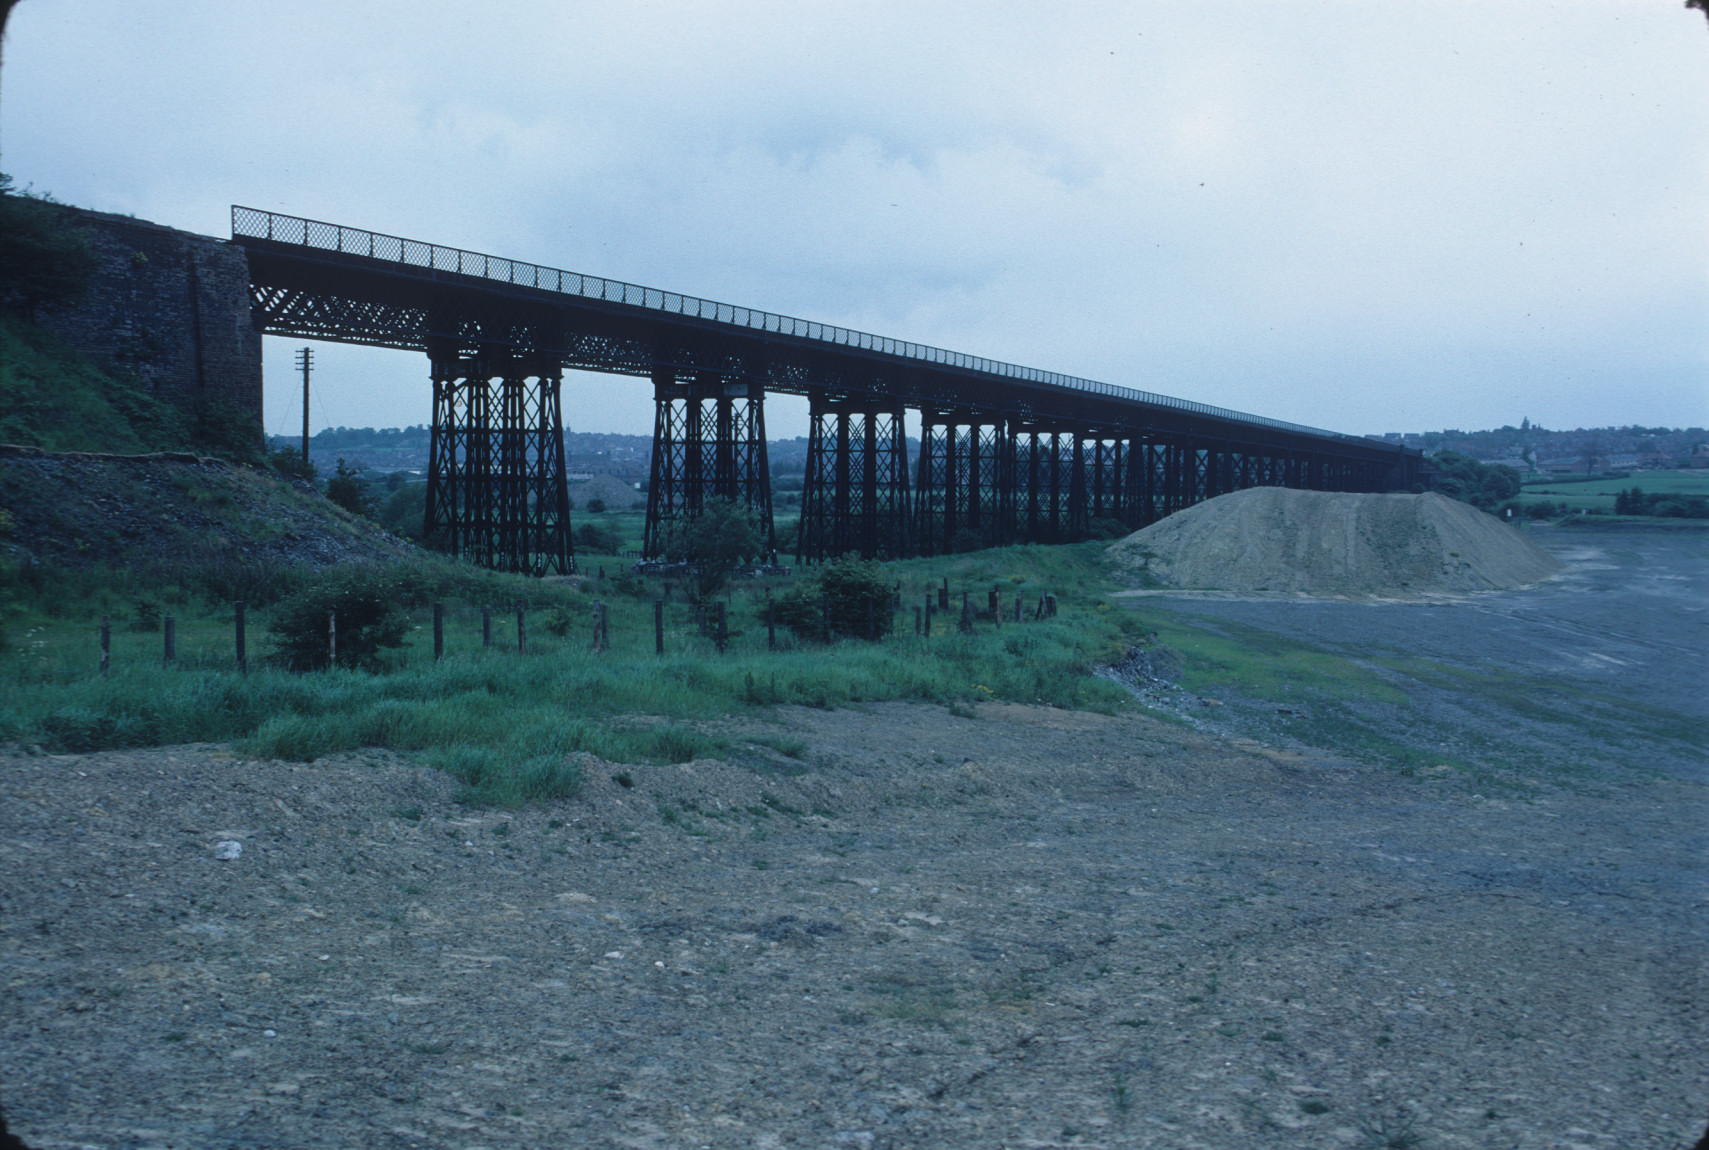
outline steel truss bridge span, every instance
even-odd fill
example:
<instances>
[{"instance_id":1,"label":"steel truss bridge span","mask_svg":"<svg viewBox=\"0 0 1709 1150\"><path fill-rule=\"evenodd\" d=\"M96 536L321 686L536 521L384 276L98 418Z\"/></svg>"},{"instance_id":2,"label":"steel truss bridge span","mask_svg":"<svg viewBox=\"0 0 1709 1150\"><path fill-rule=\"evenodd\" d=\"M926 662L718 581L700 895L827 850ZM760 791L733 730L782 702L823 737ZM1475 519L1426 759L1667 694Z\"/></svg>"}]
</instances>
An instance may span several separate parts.
<instances>
[{"instance_id":1,"label":"steel truss bridge span","mask_svg":"<svg viewBox=\"0 0 1709 1150\"><path fill-rule=\"evenodd\" d=\"M796 553L809 562L847 553L889 558L1013 542L1078 539L1110 522L1134 529L1201 499L1255 484L1358 491L1402 490L1417 479L1420 456L1394 445L667 291L234 205L232 238L248 252L253 322L264 333L416 350L428 354L434 395L427 526L457 552L506 569L552 572L573 570L562 452L559 377L564 367L643 376L653 381L657 414L646 535L646 553L659 554L672 527L714 495L735 499L753 509L772 532L762 404L767 391L803 395L810 400L811 435ZM907 411L917 412L923 429L917 459L910 462L902 429Z\"/></svg>"}]
</instances>

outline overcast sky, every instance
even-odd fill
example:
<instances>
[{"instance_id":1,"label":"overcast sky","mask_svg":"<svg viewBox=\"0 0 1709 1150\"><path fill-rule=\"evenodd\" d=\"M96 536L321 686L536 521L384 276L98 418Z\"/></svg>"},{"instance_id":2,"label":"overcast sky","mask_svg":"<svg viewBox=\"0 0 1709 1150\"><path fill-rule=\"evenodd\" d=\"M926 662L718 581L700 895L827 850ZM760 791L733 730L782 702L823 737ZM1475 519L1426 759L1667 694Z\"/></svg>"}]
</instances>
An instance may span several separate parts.
<instances>
[{"instance_id":1,"label":"overcast sky","mask_svg":"<svg viewBox=\"0 0 1709 1150\"><path fill-rule=\"evenodd\" d=\"M1348 432L1488 427L1530 419L1550 427L1709 424L1709 22L1675 0L1549 0L1188 3L661 3L23 0L10 19L0 85L0 164L20 182L65 201L225 237L234 202L619 278ZM430 418L425 356L325 346L313 424L393 426ZM566 388L565 420L574 430L651 431L650 389L643 381L575 374ZM289 342L266 340L269 429L298 426ZM804 431L803 401L774 400L767 417L773 436Z\"/></svg>"}]
</instances>

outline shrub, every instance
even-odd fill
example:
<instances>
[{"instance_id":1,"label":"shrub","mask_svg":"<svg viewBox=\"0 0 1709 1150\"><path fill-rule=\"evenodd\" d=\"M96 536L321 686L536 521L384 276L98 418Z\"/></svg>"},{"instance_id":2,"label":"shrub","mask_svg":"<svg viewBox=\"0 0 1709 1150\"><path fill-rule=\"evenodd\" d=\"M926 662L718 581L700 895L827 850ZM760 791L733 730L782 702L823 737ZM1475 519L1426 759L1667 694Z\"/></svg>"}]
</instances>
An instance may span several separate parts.
<instances>
[{"instance_id":1,"label":"shrub","mask_svg":"<svg viewBox=\"0 0 1709 1150\"><path fill-rule=\"evenodd\" d=\"M162 622L162 609L159 603L150 599L137 599L133 605L133 617L131 623L131 630L139 632L157 632L161 630Z\"/></svg>"},{"instance_id":2,"label":"shrub","mask_svg":"<svg viewBox=\"0 0 1709 1150\"><path fill-rule=\"evenodd\" d=\"M573 533L574 544L579 551L602 554L617 554L621 549L622 539L615 529L596 523L585 523L575 529Z\"/></svg>"},{"instance_id":3,"label":"shrub","mask_svg":"<svg viewBox=\"0 0 1709 1150\"><path fill-rule=\"evenodd\" d=\"M385 530L400 537L419 543L423 542L423 533L425 522L427 484L423 482L406 482L391 490L389 496L377 507L377 521Z\"/></svg>"},{"instance_id":4,"label":"shrub","mask_svg":"<svg viewBox=\"0 0 1709 1150\"><path fill-rule=\"evenodd\" d=\"M328 481L325 493L329 501L355 515L368 516L371 510L367 484L358 471L347 467L343 458L338 458L335 475Z\"/></svg>"},{"instance_id":5,"label":"shrub","mask_svg":"<svg viewBox=\"0 0 1709 1150\"><path fill-rule=\"evenodd\" d=\"M374 666L381 650L401 647L409 624L399 606L413 596L400 580L378 568L358 567L332 571L278 605L268 626L277 647L277 657L293 672L325 668L329 665L328 618L336 616L338 664L345 667Z\"/></svg>"},{"instance_id":6,"label":"shrub","mask_svg":"<svg viewBox=\"0 0 1709 1150\"><path fill-rule=\"evenodd\" d=\"M765 549L765 542L756 517L748 509L728 498L716 497L705 500L699 514L675 524L666 543L665 557L673 561L692 563L695 573L689 592L700 600L709 599L719 592L741 563L761 558Z\"/></svg>"},{"instance_id":7,"label":"shrub","mask_svg":"<svg viewBox=\"0 0 1709 1150\"><path fill-rule=\"evenodd\" d=\"M867 614L869 602L872 608L873 634L881 639L892 631L894 620L892 608L893 588L877 561L859 559L851 555L830 563L814 578L796 585L776 604L777 618L801 636L816 637L823 634L828 605L831 637L866 638L868 633Z\"/></svg>"},{"instance_id":8,"label":"shrub","mask_svg":"<svg viewBox=\"0 0 1709 1150\"><path fill-rule=\"evenodd\" d=\"M1629 490L1624 489L1617 493L1614 508L1616 514L1640 516L1691 518L1709 518L1709 499L1699 496L1662 493L1647 493L1635 486Z\"/></svg>"},{"instance_id":9,"label":"shrub","mask_svg":"<svg viewBox=\"0 0 1709 1150\"><path fill-rule=\"evenodd\" d=\"M279 447L266 455L266 462L276 471L289 478L297 478L312 482L316 479L316 468L311 459L306 459L300 450L287 447Z\"/></svg>"},{"instance_id":10,"label":"shrub","mask_svg":"<svg viewBox=\"0 0 1709 1150\"><path fill-rule=\"evenodd\" d=\"M561 604L547 612L544 623L545 630L560 638L568 637L571 633L585 628L591 630L591 616L588 611Z\"/></svg>"},{"instance_id":11,"label":"shrub","mask_svg":"<svg viewBox=\"0 0 1709 1150\"><path fill-rule=\"evenodd\" d=\"M1433 483L1434 490L1490 513L1503 501L1517 497L1521 488L1521 477L1517 471L1505 465L1490 465L1453 451L1442 451L1430 458L1437 470Z\"/></svg>"}]
</instances>

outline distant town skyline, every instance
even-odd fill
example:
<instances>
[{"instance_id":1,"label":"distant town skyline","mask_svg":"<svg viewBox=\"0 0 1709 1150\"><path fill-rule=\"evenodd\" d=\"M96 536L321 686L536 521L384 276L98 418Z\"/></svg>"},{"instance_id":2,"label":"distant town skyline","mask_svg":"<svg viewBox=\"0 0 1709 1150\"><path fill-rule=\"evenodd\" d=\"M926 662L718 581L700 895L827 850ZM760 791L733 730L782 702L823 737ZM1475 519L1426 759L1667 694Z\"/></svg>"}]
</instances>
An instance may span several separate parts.
<instances>
[{"instance_id":1,"label":"distant town skyline","mask_svg":"<svg viewBox=\"0 0 1709 1150\"><path fill-rule=\"evenodd\" d=\"M702 295L1354 434L1515 425L1524 417L1580 427L1709 423L1709 104L1701 99L1709 47L1701 14L1671 3L1517 0L1503 5L1294 1L1236 8L1180 3L1053 6L859 5L536 3L241 6L195 0L150 9L108 0L26 0L8 20L0 107L5 169L21 184L68 202L222 236L234 201ZM407 426L429 417L424 356L319 344L313 426ZM565 384L565 422L574 430L648 434L653 417L647 381L572 373ZM269 430L300 427L292 341L266 340ZM805 401L776 396L766 411L772 436L804 432Z\"/></svg>"}]
</instances>

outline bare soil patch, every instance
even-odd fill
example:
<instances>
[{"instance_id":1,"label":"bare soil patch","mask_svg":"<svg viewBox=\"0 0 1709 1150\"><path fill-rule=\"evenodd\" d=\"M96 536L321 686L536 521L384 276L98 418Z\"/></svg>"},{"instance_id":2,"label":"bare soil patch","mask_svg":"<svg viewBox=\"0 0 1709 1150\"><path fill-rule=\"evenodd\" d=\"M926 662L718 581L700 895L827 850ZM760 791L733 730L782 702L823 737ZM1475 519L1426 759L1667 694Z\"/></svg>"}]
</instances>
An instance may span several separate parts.
<instances>
[{"instance_id":1,"label":"bare soil patch","mask_svg":"<svg viewBox=\"0 0 1709 1150\"><path fill-rule=\"evenodd\" d=\"M1326 765L1252 741L1240 745L1156 720L987 704L969 719L935 706L895 705L724 722L744 759L654 768L587 761L581 797L514 813L460 807L452 780L380 752L300 764L240 761L216 746L80 756L0 755L0 949L7 982L0 1031L0 1086L12 1125L35 1147L1081 1147L1685 1147L1708 1115L1702 786L1668 778L1563 789L1517 776L1474 785L1446 769L1412 776ZM226 840L244 844L237 860L214 858Z\"/></svg>"},{"instance_id":2,"label":"bare soil patch","mask_svg":"<svg viewBox=\"0 0 1709 1150\"><path fill-rule=\"evenodd\" d=\"M1559 572L1560 564L1519 532L1472 507L1434 493L1420 495L1332 493L1267 487L1246 489L1191 506L1110 545L1109 556L1137 581L1152 580L1174 588L1238 592L1281 592L1333 596L1398 598L1477 592L1534 584Z\"/></svg>"}]
</instances>

